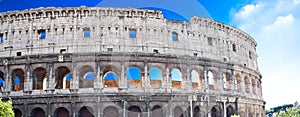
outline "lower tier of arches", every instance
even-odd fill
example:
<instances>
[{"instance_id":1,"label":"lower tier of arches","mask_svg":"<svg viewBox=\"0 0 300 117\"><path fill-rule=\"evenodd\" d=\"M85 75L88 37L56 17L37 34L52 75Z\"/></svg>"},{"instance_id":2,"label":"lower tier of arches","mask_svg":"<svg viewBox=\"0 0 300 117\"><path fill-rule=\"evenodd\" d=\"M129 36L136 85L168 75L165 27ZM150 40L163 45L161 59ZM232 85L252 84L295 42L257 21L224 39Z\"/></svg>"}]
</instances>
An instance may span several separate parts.
<instances>
[{"instance_id":1,"label":"lower tier of arches","mask_svg":"<svg viewBox=\"0 0 300 117\"><path fill-rule=\"evenodd\" d=\"M60 96L26 97L12 97L14 110L16 117L87 117L193 117L229 117L234 114L238 114L242 116L255 117L265 117L264 102L255 100L244 99L239 97L224 97L201 95L128 95L118 94L120 95L84 95Z\"/></svg>"}]
</instances>

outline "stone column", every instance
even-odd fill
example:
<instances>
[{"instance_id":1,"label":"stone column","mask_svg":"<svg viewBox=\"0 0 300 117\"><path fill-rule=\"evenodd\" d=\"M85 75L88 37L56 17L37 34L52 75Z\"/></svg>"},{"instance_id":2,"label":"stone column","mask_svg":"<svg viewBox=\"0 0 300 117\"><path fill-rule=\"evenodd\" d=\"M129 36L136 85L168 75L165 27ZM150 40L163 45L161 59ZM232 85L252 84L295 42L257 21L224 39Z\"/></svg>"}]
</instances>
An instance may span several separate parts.
<instances>
[{"instance_id":1,"label":"stone column","mask_svg":"<svg viewBox=\"0 0 300 117\"><path fill-rule=\"evenodd\" d=\"M208 77L207 66L204 66L203 75L204 73L204 90L208 90L209 89L208 84Z\"/></svg>"},{"instance_id":2,"label":"stone column","mask_svg":"<svg viewBox=\"0 0 300 117\"><path fill-rule=\"evenodd\" d=\"M55 72L53 72L53 63L49 63L48 68L49 66L48 70L49 68L48 72L49 74L48 81L48 89L53 90L55 89Z\"/></svg>"},{"instance_id":3,"label":"stone column","mask_svg":"<svg viewBox=\"0 0 300 117\"><path fill-rule=\"evenodd\" d=\"M172 79L170 79L171 74L170 73L169 69L169 65L167 65L166 70L165 77L166 77L164 81L165 83L163 84L165 84L164 88L171 88L172 87L171 83L172 85Z\"/></svg>"},{"instance_id":4,"label":"stone column","mask_svg":"<svg viewBox=\"0 0 300 117\"><path fill-rule=\"evenodd\" d=\"M186 65L187 70L186 68L186 72L184 76L185 76L185 86L182 88L187 89L192 89L193 88L192 85L191 75L190 68L187 66Z\"/></svg>"},{"instance_id":5,"label":"stone column","mask_svg":"<svg viewBox=\"0 0 300 117\"><path fill-rule=\"evenodd\" d=\"M72 62L71 72L70 70L70 72L72 77L71 80L71 84L70 88L73 89L78 89L79 87L79 81L77 69L76 62Z\"/></svg>"},{"instance_id":6,"label":"stone column","mask_svg":"<svg viewBox=\"0 0 300 117\"><path fill-rule=\"evenodd\" d=\"M97 72L96 70L96 77L94 83L94 88L98 89L102 89L103 87L103 83L101 75L102 77L102 75L100 63L96 65L97 70L96 68Z\"/></svg>"},{"instance_id":7,"label":"stone column","mask_svg":"<svg viewBox=\"0 0 300 117\"><path fill-rule=\"evenodd\" d=\"M119 88L127 88L126 83L127 85L127 79L125 77L125 67L123 61L121 64L121 77L119 81Z\"/></svg>"},{"instance_id":8,"label":"stone column","mask_svg":"<svg viewBox=\"0 0 300 117\"><path fill-rule=\"evenodd\" d=\"M12 82L11 81L10 72L8 64L8 62L6 62L4 63L5 67L5 73L4 71L5 76L4 91L7 92L11 91L11 86Z\"/></svg>"},{"instance_id":9,"label":"stone column","mask_svg":"<svg viewBox=\"0 0 300 117\"><path fill-rule=\"evenodd\" d=\"M32 90L32 80L30 76L32 75L30 75L31 71L31 65L30 64L26 64L26 65L25 69L26 67L25 71L26 69L24 76L25 76L24 83L24 91L27 91Z\"/></svg>"},{"instance_id":10,"label":"stone column","mask_svg":"<svg viewBox=\"0 0 300 117\"><path fill-rule=\"evenodd\" d=\"M226 112L226 101L225 100L221 101L223 102L223 108L224 112L223 110L223 116L226 117L227 113Z\"/></svg>"},{"instance_id":11,"label":"stone column","mask_svg":"<svg viewBox=\"0 0 300 117\"><path fill-rule=\"evenodd\" d=\"M148 63L147 62L143 63L145 64L144 69L144 78L145 86L144 87L146 88L150 88L151 87L149 75L148 70Z\"/></svg>"}]
</instances>

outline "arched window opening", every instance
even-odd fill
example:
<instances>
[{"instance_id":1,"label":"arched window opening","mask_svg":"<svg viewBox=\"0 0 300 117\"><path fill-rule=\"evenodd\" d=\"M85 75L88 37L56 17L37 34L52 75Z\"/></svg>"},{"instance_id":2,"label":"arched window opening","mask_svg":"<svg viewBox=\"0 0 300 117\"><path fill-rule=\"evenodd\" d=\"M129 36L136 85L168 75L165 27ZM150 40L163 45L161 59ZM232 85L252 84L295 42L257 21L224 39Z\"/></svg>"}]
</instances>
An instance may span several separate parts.
<instances>
[{"instance_id":1,"label":"arched window opening","mask_svg":"<svg viewBox=\"0 0 300 117\"><path fill-rule=\"evenodd\" d=\"M4 73L0 71L0 91L1 93L4 89L3 90L4 86Z\"/></svg>"},{"instance_id":2,"label":"arched window opening","mask_svg":"<svg viewBox=\"0 0 300 117\"><path fill-rule=\"evenodd\" d=\"M240 75L237 74L235 77L236 81L236 87L237 91L241 92L242 90L241 82L241 78Z\"/></svg>"},{"instance_id":3,"label":"arched window opening","mask_svg":"<svg viewBox=\"0 0 300 117\"><path fill-rule=\"evenodd\" d=\"M33 89L39 90L43 89L43 82L46 77L46 73L47 73L45 69L40 67L38 68L36 68L33 72L33 79L34 77L33 82Z\"/></svg>"},{"instance_id":4,"label":"arched window opening","mask_svg":"<svg viewBox=\"0 0 300 117\"><path fill-rule=\"evenodd\" d=\"M181 88L182 76L182 75L179 69L175 68L173 68L171 72L172 84L172 88Z\"/></svg>"},{"instance_id":5,"label":"arched window opening","mask_svg":"<svg viewBox=\"0 0 300 117\"><path fill-rule=\"evenodd\" d=\"M232 44L232 49L235 53L236 51L236 45L234 44Z\"/></svg>"},{"instance_id":6,"label":"arched window opening","mask_svg":"<svg viewBox=\"0 0 300 117\"><path fill-rule=\"evenodd\" d=\"M69 112L66 108L62 107L58 108L55 110L55 117L69 117Z\"/></svg>"},{"instance_id":7,"label":"arched window opening","mask_svg":"<svg viewBox=\"0 0 300 117\"><path fill-rule=\"evenodd\" d=\"M208 71L207 75L208 77L209 90L210 89L214 89L214 75L212 71Z\"/></svg>"},{"instance_id":8,"label":"arched window opening","mask_svg":"<svg viewBox=\"0 0 300 117\"><path fill-rule=\"evenodd\" d=\"M256 84L255 79L252 79L251 84L252 82L252 92L255 96L256 94Z\"/></svg>"},{"instance_id":9,"label":"arched window opening","mask_svg":"<svg viewBox=\"0 0 300 117\"><path fill-rule=\"evenodd\" d=\"M103 80L104 78L104 86L105 88L114 87L118 87L118 77L115 73L111 72L107 72L104 76Z\"/></svg>"},{"instance_id":10,"label":"arched window opening","mask_svg":"<svg viewBox=\"0 0 300 117\"><path fill-rule=\"evenodd\" d=\"M70 71L67 67L59 67L58 69L57 67L56 74L56 78L55 76L56 80L55 87L57 89L61 89L70 88L70 81L71 77L70 73L69 75Z\"/></svg>"},{"instance_id":11,"label":"arched window opening","mask_svg":"<svg viewBox=\"0 0 300 117\"><path fill-rule=\"evenodd\" d=\"M244 77L245 82L244 80L245 85L245 89L247 93L250 93L250 82L248 77L246 77L248 76Z\"/></svg>"},{"instance_id":12,"label":"arched window opening","mask_svg":"<svg viewBox=\"0 0 300 117\"><path fill-rule=\"evenodd\" d=\"M157 105L153 107L151 111L152 113L152 117L163 117L163 110L161 106Z\"/></svg>"},{"instance_id":13,"label":"arched window opening","mask_svg":"<svg viewBox=\"0 0 300 117\"><path fill-rule=\"evenodd\" d=\"M175 106L173 113L174 113L174 117L184 117L184 115L183 111L181 107L177 106L176 108Z\"/></svg>"},{"instance_id":14,"label":"arched window opening","mask_svg":"<svg viewBox=\"0 0 300 117\"><path fill-rule=\"evenodd\" d=\"M63 89L69 89L70 87L71 74L68 74L64 77L63 82Z\"/></svg>"},{"instance_id":15,"label":"arched window opening","mask_svg":"<svg viewBox=\"0 0 300 117\"><path fill-rule=\"evenodd\" d=\"M117 108L112 106L107 107L105 108L103 113L104 115L104 117L119 117L119 112Z\"/></svg>"},{"instance_id":16,"label":"arched window opening","mask_svg":"<svg viewBox=\"0 0 300 117\"><path fill-rule=\"evenodd\" d=\"M79 117L95 117L93 114L93 110L91 108L87 107L82 107L79 111Z\"/></svg>"},{"instance_id":17,"label":"arched window opening","mask_svg":"<svg viewBox=\"0 0 300 117\"><path fill-rule=\"evenodd\" d=\"M151 87L154 88L162 88L162 75L161 70L155 67L151 67L150 70L150 75L149 73Z\"/></svg>"},{"instance_id":18,"label":"arched window opening","mask_svg":"<svg viewBox=\"0 0 300 117\"><path fill-rule=\"evenodd\" d=\"M226 109L226 115L227 113L226 117L230 117L235 114L235 111L233 107L232 106L228 106Z\"/></svg>"},{"instance_id":19,"label":"arched window opening","mask_svg":"<svg viewBox=\"0 0 300 117\"><path fill-rule=\"evenodd\" d=\"M34 117L46 117L45 112L42 108L35 108L35 109L31 111L31 116Z\"/></svg>"},{"instance_id":20,"label":"arched window opening","mask_svg":"<svg viewBox=\"0 0 300 117\"><path fill-rule=\"evenodd\" d=\"M24 90L24 74L23 70L19 69L15 69L12 73L12 79L13 83L12 81L13 90L15 91L19 91Z\"/></svg>"},{"instance_id":21,"label":"arched window opening","mask_svg":"<svg viewBox=\"0 0 300 117\"><path fill-rule=\"evenodd\" d=\"M214 106L211 110L211 117L221 117L222 115L221 116L221 111L220 107L216 106Z\"/></svg>"},{"instance_id":22,"label":"arched window opening","mask_svg":"<svg viewBox=\"0 0 300 117\"><path fill-rule=\"evenodd\" d=\"M142 115L141 110L139 107L135 106L132 106L128 108L128 114L127 112L128 116L129 117L141 117L141 113Z\"/></svg>"},{"instance_id":23,"label":"arched window opening","mask_svg":"<svg viewBox=\"0 0 300 117\"><path fill-rule=\"evenodd\" d=\"M15 113L15 117L23 117L22 112L18 109L13 109L14 113Z\"/></svg>"},{"instance_id":24,"label":"arched window opening","mask_svg":"<svg viewBox=\"0 0 300 117\"><path fill-rule=\"evenodd\" d=\"M195 89L199 88L200 81L200 77L197 71L193 70L191 73L191 74L192 88Z\"/></svg>"},{"instance_id":25,"label":"arched window opening","mask_svg":"<svg viewBox=\"0 0 300 117\"><path fill-rule=\"evenodd\" d=\"M141 73L139 68L135 67L130 67L129 69L128 67L127 74L127 78L126 76L127 80L127 88L140 88L141 86Z\"/></svg>"},{"instance_id":26,"label":"arched window opening","mask_svg":"<svg viewBox=\"0 0 300 117\"><path fill-rule=\"evenodd\" d=\"M193 113L193 117L201 117L200 114L200 109L197 105L194 109Z\"/></svg>"},{"instance_id":27,"label":"arched window opening","mask_svg":"<svg viewBox=\"0 0 300 117\"><path fill-rule=\"evenodd\" d=\"M4 73L0 71L0 93L4 91L4 83L5 85L4 77Z\"/></svg>"},{"instance_id":28,"label":"arched window opening","mask_svg":"<svg viewBox=\"0 0 300 117\"><path fill-rule=\"evenodd\" d=\"M79 79L80 77L79 84L79 88L93 88L94 86L94 81L95 75L94 77L94 72L93 68L88 65L84 65L86 66L81 67L79 71Z\"/></svg>"}]
</instances>

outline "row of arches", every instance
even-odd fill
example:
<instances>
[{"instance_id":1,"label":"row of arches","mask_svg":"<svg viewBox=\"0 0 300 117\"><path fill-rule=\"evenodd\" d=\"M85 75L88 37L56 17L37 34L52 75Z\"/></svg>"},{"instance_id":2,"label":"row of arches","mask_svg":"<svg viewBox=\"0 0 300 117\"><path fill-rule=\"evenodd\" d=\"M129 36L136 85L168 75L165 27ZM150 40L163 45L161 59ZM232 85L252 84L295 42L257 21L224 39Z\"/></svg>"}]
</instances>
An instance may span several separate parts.
<instances>
[{"instance_id":1,"label":"row of arches","mask_svg":"<svg viewBox=\"0 0 300 117\"><path fill-rule=\"evenodd\" d=\"M219 85L217 82L218 77L217 73L211 70L205 71L203 73L196 70L191 70L189 75L183 76L179 68L172 68L169 73L163 74L161 69L158 67L150 67L148 73L142 72L141 68L134 66L127 68L125 75L127 83L127 88L141 88L144 81L145 73L149 79L149 83L152 88L162 88L166 82L164 79L169 75L171 80L171 84L172 88L183 88L184 85L182 81L190 81L193 89L198 89L205 88L205 84L208 84L213 89ZM246 92L250 93L250 85L253 91L252 93L256 94L256 89L260 89L260 82L254 78L244 77L243 81L238 73L233 79L231 73L223 72L220 79L222 82L222 88L228 90L233 90L242 91L242 84L244 84ZM111 66L105 66L99 77L103 80L103 88L119 87L119 82L120 70L115 69ZM55 74L55 79L54 84L56 89L66 89L70 88L70 82L72 78L71 70L68 67L62 66L56 69ZM94 88L94 81L97 76L93 68L89 65L85 65L79 69L79 88ZM30 77L32 78L32 89L39 90L43 89L47 89L49 79L47 78L49 74L45 68L39 67L35 69ZM12 90L17 91L24 90L25 72L21 69L14 69L11 74ZM4 73L0 71L0 87L4 87ZM190 78L184 78L188 76Z\"/></svg>"},{"instance_id":2,"label":"row of arches","mask_svg":"<svg viewBox=\"0 0 300 117\"><path fill-rule=\"evenodd\" d=\"M121 116L120 109L114 106L107 106L103 111L103 117L117 117ZM130 106L126 111L127 117L144 117L143 112L139 106ZM78 117L95 117L94 110L93 108L86 106L82 106L78 112ZM163 117L167 116L162 106L158 105L156 105L152 108L150 113L151 117ZM176 117L188 117L189 115L189 110L190 108L184 110L181 106L176 106L173 110L173 116ZM72 115L72 114L67 108L63 107L59 107L57 108L56 108L53 114L56 117L68 117ZM210 113L211 117L221 117L223 113L221 108L217 105L214 105L210 110L211 111L205 114L206 115ZM45 110L39 107L36 108L35 108L30 112L30 116L33 117L47 117ZM193 108L193 117L200 117L205 116L201 115L201 111L199 106L197 106ZM228 106L227 108L226 106L226 117L230 117L232 115L236 113L233 107L232 106ZM22 111L18 109L14 109L15 117L21 117L23 116Z\"/></svg>"}]
</instances>

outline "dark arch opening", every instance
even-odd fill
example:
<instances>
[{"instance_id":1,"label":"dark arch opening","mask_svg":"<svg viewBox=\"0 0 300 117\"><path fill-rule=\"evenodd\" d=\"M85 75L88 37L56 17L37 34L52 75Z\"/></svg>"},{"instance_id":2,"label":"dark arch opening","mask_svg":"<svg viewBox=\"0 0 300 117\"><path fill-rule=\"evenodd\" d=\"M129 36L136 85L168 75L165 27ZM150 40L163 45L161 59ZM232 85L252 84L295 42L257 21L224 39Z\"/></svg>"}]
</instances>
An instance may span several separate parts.
<instances>
[{"instance_id":1,"label":"dark arch opening","mask_svg":"<svg viewBox=\"0 0 300 117\"><path fill-rule=\"evenodd\" d=\"M232 106L228 106L226 109L226 112L227 116L225 117L232 117L230 116L235 114L234 108Z\"/></svg>"},{"instance_id":2,"label":"dark arch opening","mask_svg":"<svg viewBox=\"0 0 300 117\"><path fill-rule=\"evenodd\" d=\"M151 111L152 111L152 117L163 117L163 110L161 106L157 105L153 107Z\"/></svg>"},{"instance_id":3,"label":"dark arch opening","mask_svg":"<svg viewBox=\"0 0 300 117\"><path fill-rule=\"evenodd\" d=\"M0 91L1 93L4 89L3 90L4 86L4 80L5 82L4 75L4 74L1 70L0 73Z\"/></svg>"},{"instance_id":4,"label":"dark arch opening","mask_svg":"<svg viewBox=\"0 0 300 117\"><path fill-rule=\"evenodd\" d=\"M181 107L178 106L174 108L174 117L184 117L183 111Z\"/></svg>"},{"instance_id":5,"label":"dark arch opening","mask_svg":"<svg viewBox=\"0 0 300 117\"><path fill-rule=\"evenodd\" d=\"M58 68L57 67L56 74L56 84L55 88L57 89L70 88L70 78L68 77L71 77L69 73L70 73L70 71L67 67L63 66ZM64 86L65 84L65 88Z\"/></svg>"},{"instance_id":6,"label":"dark arch opening","mask_svg":"<svg viewBox=\"0 0 300 117\"><path fill-rule=\"evenodd\" d=\"M66 108L62 107L60 107L56 109L55 112L55 117L69 117L69 112Z\"/></svg>"},{"instance_id":7,"label":"dark arch opening","mask_svg":"<svg viewBox=\"0 0 300 117\"><path fill-rule=\"evenodd\" d=\"M200 117L200 109L197 105L194 109L193 113L193 117Z\"/></svg>"},{"instance_id":8,"label":"dark arch opening","mask_svg":"<svg viewBox=\"0 0 300 117\"><path fill-rule=\"evenodd\" d=\"M22 117L23 116L21 111L18 109L13 109L14 113L15 113L15 117Z\"/></svg>"},{"instance_id":9,"label":"dark arch opening","mask_svg":"<svg viewBox=\"0 0 300 117\"><path fill-rule=\"evenodd\" d=\"M40 68L36 68L33 73L33 89L38 89L36 90L43 89L43 83L44 79L46 76L46 70L44 68L38 67Z\"/></svg>"},{"instance_id":10,"label":"dark arch opening","mask_svg":"<svg viewBox=\"0 0 300 117\"><path fill-rule=\"evenodd\" d=\"M79 111L79 117L95 117L93 114L93 110L91 108L87 107L82 107Z\"/></svg>"},{"instance_id":11,"label":"dark arch opening","mask_svg":"<svg viewBox=\"0 0 300 117\"><path fill-rule=\"evenodd\" d=\"M132 106L128 108L128 117L141 117L141 109L139 107L135 106Z\"/></svg>"},{"instance_id":12,"label":"dark arch opening","mask_svg":"<svg viewBox=\"0 0 300 117\"><path fill-rule=\"evenodd\" d=\"M119 112L117 108L112 106L107 107L105 108L103 114L104 112L104 117L119 117Z\"/></svg>"},{"instance_id":13,"label":"dark arch opening","mask_svg":"<svg viewBox=\"0 0 300 117\"><path fill-rule=\"evenodd\" d=\"M211 117L221 117L221 110L220 109L217 105L215 106L211 109Z\"/></svg>"},{"instance_id":14,"label":"dark arch opening","mask_svg":"<svg viewBox=\"0 0 300 117\"><path fill-rule=\"evenodd\" d=\"M13 82L12 81L13 90L16 91L24 90L24 73L22 69L15 69L14 71L13 69L12 76L12 80Z\"/></svg>"},{"instance_id":15,"label":"dark arch opening","mask_svg":"<svg viewBox=\"0 0 300 117\"><path fill-rule=\"evenodd\" d=\"M35 108L35 109L31 111L31 116L34 117L45 117L45 111L41 108Z\"/></svg>"}]
</instances>

